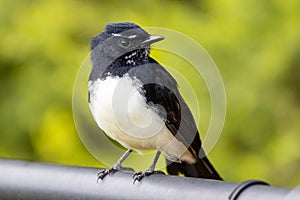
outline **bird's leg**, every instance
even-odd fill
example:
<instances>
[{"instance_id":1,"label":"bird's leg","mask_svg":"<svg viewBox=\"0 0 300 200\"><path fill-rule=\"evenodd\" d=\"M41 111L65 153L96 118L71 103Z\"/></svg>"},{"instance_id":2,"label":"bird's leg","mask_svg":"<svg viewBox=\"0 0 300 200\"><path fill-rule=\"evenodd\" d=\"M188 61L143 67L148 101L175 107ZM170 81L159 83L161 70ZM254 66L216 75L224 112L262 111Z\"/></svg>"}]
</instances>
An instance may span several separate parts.
<instances>
[{"instance_id":1,"label":"bird's leg","mask_svg":"<svg viewBox=\"0 0 300 200\"><path fill-rule=\"evenodd\" d=\"M104 169L100 171L97 175L98 176L98 180L100 179L102 180L105 176L109 174L113 174L115 172L123 169L129 171L133 171L133 169L129 168L123 168L121 165L123 162L129 155L132 151L132 149L128 149L111 168L107 169Z\"/></svg>"},{"instance_id":2,"label":"bird's leg","mask_svg":"<svg viewBox=\"0 0 300 200\"><path fill-rule=\"evenodd\" d=\"M156 155L153 162L149 168L145 171L142 171L134 173L133 177L134 181L134 183L137 181L139 181L143 179L144 177L149 176L153 174L165 174L164 172L160 171L154 171L156 164L158 161L159 157L161 153L159 150L156 154Z\"/></svg>"}]
</instances>

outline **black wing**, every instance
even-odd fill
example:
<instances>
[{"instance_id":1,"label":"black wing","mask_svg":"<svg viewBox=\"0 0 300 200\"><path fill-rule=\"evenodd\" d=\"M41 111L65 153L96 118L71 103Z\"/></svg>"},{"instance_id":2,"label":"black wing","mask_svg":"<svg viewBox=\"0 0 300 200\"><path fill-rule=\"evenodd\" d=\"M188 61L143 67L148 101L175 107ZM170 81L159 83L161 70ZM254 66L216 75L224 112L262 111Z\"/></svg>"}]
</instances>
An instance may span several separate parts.
<instances>
[{"instance_id":1,"label":"black wing","mask_svg":"<svg viewBox=\"0 0 300 200\"><path fill-rule=\"evenodd\" d=\"M171 161L167 161L169 164L167 168L169 174L177 175L179 172L189 176L216 179L221 179L216 171L205 156L203 159L198 157L201 146L201 142L194 119L190 110L179 92L176 80L160 65L153 59L150 59L150 63L143 66L142 70L138 70L133 74L144 83L143 87L147 101L147 103L160 105L164 108L157 112L162 116L166 114L166 119L165 124L170 131L178 140L182 142L197 160L196 164L191 165L187 163L171 163ZM147 72L147 76L145 76L145 72Z\"/></svg>"}]
</instances>

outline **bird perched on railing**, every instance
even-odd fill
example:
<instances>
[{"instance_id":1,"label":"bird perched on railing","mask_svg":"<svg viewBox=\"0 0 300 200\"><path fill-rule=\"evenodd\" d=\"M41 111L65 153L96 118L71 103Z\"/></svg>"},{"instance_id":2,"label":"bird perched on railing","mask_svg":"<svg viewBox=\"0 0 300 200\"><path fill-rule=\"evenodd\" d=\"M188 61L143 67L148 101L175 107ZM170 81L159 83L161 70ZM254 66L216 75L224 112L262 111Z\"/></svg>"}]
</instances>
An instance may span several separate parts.
<instances>
[{"instance_id":1,"label":"bird perched on railing","mask_svg":"<svg viewBox=\"0 0 300 200\"><path fill-rule=\"evenodd\" d=\"M165 39L161 36L157 36L151 35L134 23L125 22L123 23L114 23L108 24L103 32L91 39L91 54L92 68L88 84L90 110L98 126L111 138L115 140L128 149L120 159L110 168L99 172L98 178L102 180L105 176L123 168L121 164L133 150L138 151L156 149L157 153L149 169L134 174L134 181L139 181L144 177L159 172L154 170L159 157L161 153L165 155L168 163L167 170L169 174L176 175L181 173L187 176L221 180L221 178L206 157L199 157L199 153L201 149L201 142L193 116L187 105L179 92L175 79L155 60L149 56L150 46L153 43Z\"/></svg>"}]
</instances>

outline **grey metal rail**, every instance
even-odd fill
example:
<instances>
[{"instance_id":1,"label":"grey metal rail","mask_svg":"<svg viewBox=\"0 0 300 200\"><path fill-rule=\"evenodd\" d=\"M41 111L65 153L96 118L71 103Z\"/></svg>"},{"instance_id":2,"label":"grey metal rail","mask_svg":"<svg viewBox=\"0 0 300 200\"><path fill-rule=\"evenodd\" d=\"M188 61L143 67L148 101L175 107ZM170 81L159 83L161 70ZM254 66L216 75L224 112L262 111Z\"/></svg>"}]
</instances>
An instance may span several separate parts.
<instances>
[{"instance_id":1,"label":"grey metal rail","mask_svg":"<svg viewBox=\"0 0 300 200\"><path fill-rule=\"evenodd\" d=\"M270 187L259 181L253 181L241 183L234 183L194 178L158 175L153 175L133 184L132 173L118 172L97 183L97 173L99 169L95 168L79 167L49 164L7 159L0 159L0 199L98 199L177 199L222 200L229 199L248 200L252 199L259 200L300 200L300 187L293 189Z\"/></svg>"}]
</instances>

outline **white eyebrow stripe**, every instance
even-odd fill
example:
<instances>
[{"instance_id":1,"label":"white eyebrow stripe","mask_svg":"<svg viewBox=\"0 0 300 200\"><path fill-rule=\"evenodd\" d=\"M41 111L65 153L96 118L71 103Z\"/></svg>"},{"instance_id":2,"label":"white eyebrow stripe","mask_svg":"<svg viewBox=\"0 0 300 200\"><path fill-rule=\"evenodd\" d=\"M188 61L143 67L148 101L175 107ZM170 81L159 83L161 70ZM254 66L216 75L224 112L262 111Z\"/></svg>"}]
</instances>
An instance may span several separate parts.
<instances>
[{"instance_id":1,"label":"white eyebrow stripe","mask_svg":"<svg viewBox=\"0 0 300 200\"><path fill-rule=\"evenodd\" d=\"M111 33L111 35L116 36L123 36L121 34Z\"/></svg>"},{"instance_id":2,"label":"white eyebrow stripe","mask_svg":"<svg viewBox=\"0 0 300 200\"><path fill-rule=\"evenodd\" d=\"M122 37L125 38L132 39L137 37L137 35L123 36L122 34L116 33L111 33L112 36Z\"/></svg>"},{"instance_id":3,"label":"white eyebrow stripe","mask_svg":"<svg viewBox=\"0 0 300 200\"><path fill-rule=\"evenodd\" d=\"M130 39L132 39L137 37L137 35L131 35L127 37Z\"/></svg>"}]
</instances>

